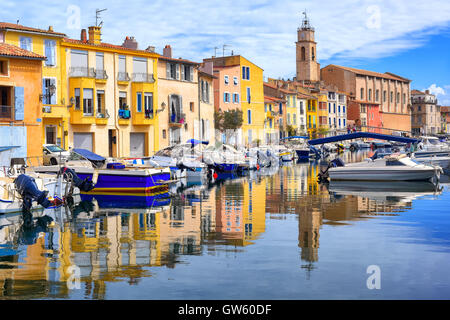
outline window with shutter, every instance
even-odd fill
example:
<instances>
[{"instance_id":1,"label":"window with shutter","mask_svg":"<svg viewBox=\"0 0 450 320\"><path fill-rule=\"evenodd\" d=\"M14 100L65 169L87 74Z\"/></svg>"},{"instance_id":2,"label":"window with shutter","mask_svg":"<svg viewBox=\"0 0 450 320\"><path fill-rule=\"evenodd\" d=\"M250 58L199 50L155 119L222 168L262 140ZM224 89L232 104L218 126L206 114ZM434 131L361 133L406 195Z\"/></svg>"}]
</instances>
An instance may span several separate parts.
<instances>
[{"instance_id":1,"label":"window with shutter","mask_svg":"<svg viewBox=\"0 0 450 320\"><path fill-rule=\"evenodd\" d=\"M56 42L53 40L44 40L45 51L45 55L47 59L45 62L45 65L48 66L56 66Z\"/></svg>"},{"instance_id":2,"label":"window with shutter","mask_svg":"<svg viewBox=\"0 0 450 320\"><path fill-rule=\"evenodd\" d=\"M170 63L166 63L166 78L169 79L171 78L171 67Z\"/></svg>"},{"instance_id":3,"label":"window with shutter","mask_svg":"<svg viewBox=\"0 0 450 320\"><path fill-rule=\"evenodd\" d=\"M15 120L19 120L20 121L24 120L24 87L15 87L14 89L15 97L14 102L15 100Z\"/></svg>"},{"instance_id":4,"label":"window with shutter","mask_svg":"<svg viewBox=\"0 0 450 320\"><path fill-rule=\"evenodd\" d=\"M176 79L179 80L180 80L180 65L178 64L176 64Z\"/></svg>"},{"instance_id":5,"label":"window with shutter","mask_svg":"<svg viewBox=\"0 0 450 320\"><path fill-rule=\"evenodd\" d=\"M188 80L184 78L186 77L185 74L185 70L186 72L185 67L184 65L180 65L181 73L181 80Z\"/></svg>"},{"instance_id":6,"label":"window with shutter","mask_svg":"<svg viewBox=\"0 0 450 320\"><path fill-rule=\"evenodd\" d=\"M190 66L190 81L193 82L193 72L194 74L193 66Z\"/></svg>"}]
</instances>

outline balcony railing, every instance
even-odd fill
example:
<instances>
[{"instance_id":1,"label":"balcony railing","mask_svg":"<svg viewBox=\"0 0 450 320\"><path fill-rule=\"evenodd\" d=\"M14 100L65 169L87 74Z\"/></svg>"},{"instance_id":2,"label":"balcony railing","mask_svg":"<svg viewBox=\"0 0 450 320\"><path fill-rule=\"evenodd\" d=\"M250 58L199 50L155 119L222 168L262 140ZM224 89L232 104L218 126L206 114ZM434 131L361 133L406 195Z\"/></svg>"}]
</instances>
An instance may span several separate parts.
<instances>
[{"instance_id":1,"label":"balcony railing","mask_svg":"<svg viewBox=\"0 0 450 320\"><path fill-rule=\"evenodd\" d=\"M8 106L0 105L0 119L5 119L12 120L12 106Z\"/></svg>"},{"instance_id":2,"label":"balcony railing","mask_svg":"<svg viewBox=\"0 0 450 320\"><path fill-rule=\"evenodd\" d=\"M150 83L154 83L155 81L153 74L145 73L132 73L132 77L131 78L132 82L141 82Z\"/></svg>"},{"instance_id":3,"label":"balcony railing","mask_svg":"<svg viewBox=\"0 0 450 320\"><path fill-rule=\"evenodd\" d=\"M97 111L96 116L96 118L103 119L109 119L110 117L110 116L107 110L106 109L104 110Z\"/></svg>"},{"instance_id":4,"label":"balcony railing","mask_svg":"<svg viewBox=\"0 0 450 320\"><path fill-rule=\"evenodd\" d=\"M411 102L414 104L422 103L429 104L436 104L436 99L417 98L411 98Z\"/></svg>"},{"instance_id":5,"label":"balcony railing","mask_svg":"<svg viewBox=\"0 0 450 320\"><path fill-rule=\"evenodd\" d=\"M77 67L70 67L69 70L69 77L81 77L94 78L96 77L96 73L94 69L95 68Z\"/></svg>"},{"instance_id":6,"label":"balcony railing","mask_svg":"<svg viewBox=\"0 0 450 320\"><path fill-rule=\"evenodd\" d=\"M95 72L95 78L101 80L107 80L108 78L108 74L107 76L106 70L102 69L96 69Z\"/></svg>"},{"instance_id":7,"label":"balcony railing","mask_svg":"<svg viewBox=\"0 0 450 320\"><path fill-rule=\"evenodd\" d=\"M127 72L118 72L117 79L119 81L130 81L130 78Z\"/></svg>"},{"instance_id":8,"label":"balcony railing","mask_svg":"<svg viewBox=\"0 0 450 320\"><path fill-rule=\"evenodd\" d=\"M183 124L185 122L186 116L184 113L171 113L169 121L171 123L179 124Z\"/></svg>"}]
</instances>

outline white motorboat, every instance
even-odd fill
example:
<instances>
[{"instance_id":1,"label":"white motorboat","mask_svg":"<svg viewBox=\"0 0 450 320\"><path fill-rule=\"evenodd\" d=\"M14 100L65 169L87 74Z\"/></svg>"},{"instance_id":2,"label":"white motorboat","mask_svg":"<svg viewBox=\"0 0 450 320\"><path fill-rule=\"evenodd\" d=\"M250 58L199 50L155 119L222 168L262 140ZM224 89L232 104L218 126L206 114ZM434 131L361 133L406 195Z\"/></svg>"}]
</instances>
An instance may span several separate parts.
<instances>
[{"instance_id":1,"label":"white motorboat","mask_svg":"<svg viewBox=\"0 0 450 320\"><path fill-rule=\"evenodd\" d=\"M430 181L439 180L440 175L443 171L441 167L432 165L421 164L403 154L402 155L392 154L380 159L373 160L369 158L365 161L356 163L344 164L342 160L338 158L332 161L327 173L330 180L367 181Z\"/></svg>"},{"instance_id":2,"label":"white motorboat","mask_svg":"<svg viewBox=\"0 0 450 320\"><path fill-rule=\"evenodd\" d=\"M450 156L450 146L445 143L441 143L437 137L423 136L419 138L422 140L418 145L418 150L414 152L416 158L422 157L437 156Z\"/></svg>"}]
</instances>

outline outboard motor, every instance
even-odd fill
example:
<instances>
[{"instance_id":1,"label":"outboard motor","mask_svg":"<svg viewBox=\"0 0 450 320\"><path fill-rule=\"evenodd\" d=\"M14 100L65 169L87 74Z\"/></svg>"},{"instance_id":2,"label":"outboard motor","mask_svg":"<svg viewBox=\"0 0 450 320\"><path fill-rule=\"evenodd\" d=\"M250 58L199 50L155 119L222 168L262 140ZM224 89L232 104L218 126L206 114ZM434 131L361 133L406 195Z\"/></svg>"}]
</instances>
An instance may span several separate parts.
<instances>
[{"instance_id":1,"label":"outboard motor","mask_svg":"<svg viewBox=\"0 0 450 320\"><path fill-rule=\"evenodd\" d=\"M91 191L95 186L92 180L89 180L89 178L85 178L84 180L81 180L77 175L74 170L66 167L62 168L60 172L66 180L67 176L71 176L74 185L80 189L80 191L87 192Z\"/></svg>"},{"instance_id":2,"label":"outboard motor","mask_svg":"<svg viewBox=\"0 0 450 320\"><path fill-rule=\"evenodd\" d=\"M342 159L338 158L336 158L329 162L329 163L327 167L323 172L321 169L318 175L318 179L320 183L329 181L328 180L328 170L333 167L342 167L345 165Z\"/></svg>"},{"instance_id":3,"label":"outboard motor","mask_svg":"<svg viewBox=\"0 0 450 320\"><path fill-rule=\"evenodd\" d=\"M34 178L28 176L24 174L20 174L14 181L15 187L21 196L23 200L23 204L24 208L22 209L30 210L32 205L32 201L36 200L38 204L42 205L44 208L48 208L52 204L47 198L48 191L40 191L37 186Z\"/></svg>"}]
</instances>

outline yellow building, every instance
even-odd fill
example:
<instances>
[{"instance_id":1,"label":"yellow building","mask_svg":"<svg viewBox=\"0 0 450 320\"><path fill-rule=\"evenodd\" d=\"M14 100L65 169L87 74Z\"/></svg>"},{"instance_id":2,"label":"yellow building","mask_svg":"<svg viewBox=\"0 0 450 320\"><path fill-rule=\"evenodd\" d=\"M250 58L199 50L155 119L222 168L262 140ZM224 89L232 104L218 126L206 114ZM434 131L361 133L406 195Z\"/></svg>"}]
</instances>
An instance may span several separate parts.
<instances>
[{"instance_id":1,"label":"yellow building","mask_svg":"<svg viewBox=\"0 0 450 320\"><path fill-rule=\"evenodd\" d=\"M329 128L328 121L328 96L326 91L321 91L321 92L317 94L318 98L317 120L318 132L318 133L322 135L326 133L326 130L327 132Z\"/></svg>"},{"instance_id":2,"label":"yellow building","mask_svg":"<svg viewBox=\"0 0 450 320\"><path fill-rule=\"evenodd\" d=\"M307 110L306 114L307 124L307 131L309 136L311 137L315 135L316 134L318 125L317 126L318 120L318 100L317 98L309 97L307 101Z\"/></svg>"},{"instance_id":3,"label":"yellow building","mask_svg":"<svg viewBox=\"0 0 450 320\"><path fill-rule=\"evenodd\" d=\"M292 136L297 134L299 124L298 121L298 117L299 111L297 107L297 93L294 91L292 91L284 89L280 89L280 91L284 94L286 101L286 124L288 128L292 128L290 133L288 129L288 135Z\"/></svg>"},{"instance_id":4,"label":"yellow building","mask_svg":"<svg viewBox=\"0 0 450 320\"><path fill-rule=\"evenodd\" d=\"M263 143L264 139L264 125L265 121L264 104L263 73L263 69L262 69L247 59L239 55L232 55L234 56L216 57L204 60L205 62L209 61L213 61L213 69L224 67L239 66L240 70L240 79L236 79L240 85L240 104L243 114L242 135L242 139L241 143L244 145L249 145L258 141ZM220 90L220 88L215 88L215 90Z\"/></svg>"},{"instance_id":5,"label":"yellow building","mask_svg":"<svg viewBox=\"0 0 450 320\"><path fill-rule=\"evenodd\" d=\"M46 57L46 60L42 62L42 93L40 97L43 107L43 112L41 120L43 133L42 134L43 139L42 143L57 144L64 148L67 148L68 112L67 106L68 102L65 96L65 89L62 77L64 67L63 63L64 59L64 51L61 50L61 41L66 35L62 33L54 32L51 26L46 30L28 27L17 24L0 22L0 42L11 44Z\"/></svg>"},{"instance_id":6,"label":"yellow building","mask_svg":"<svg viewBox=\"0 0 450 320\"><path fill-rule=\"evenodd\" d=\"M133 37L127 37L121 46L109 44L101 42L101 27L89 27L89 38L87 37L86 30L82 30L80 40L64 38L61 42L61 50L66 53L62 57L62 72L65 76L62 81L62 86L65 90L65 101L69 102L70 122L68 135L69 147L84 148L104 156L119 157L139 157L151 154L159 149L158 113L157 108L158 104L156 91L157 85L157 63L159 55L150 47L146 50L138 50L138 45Z\"/></svg>"}]
</instances>

